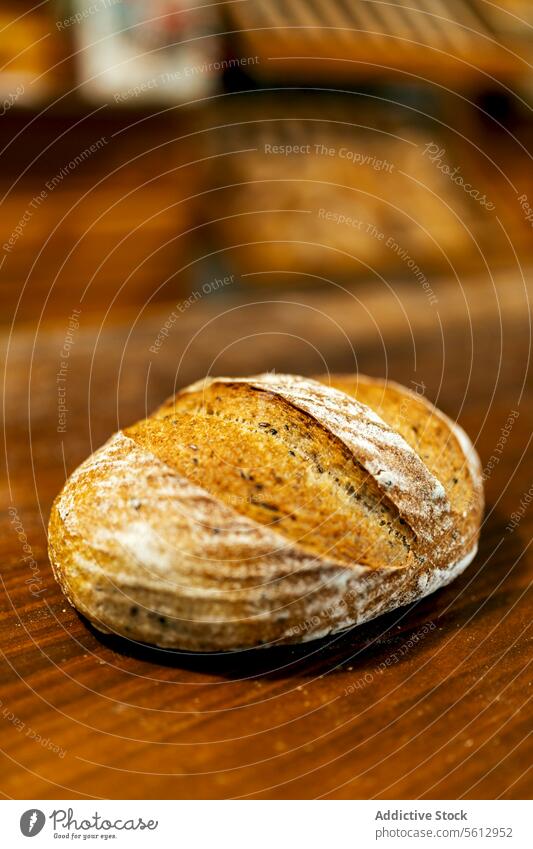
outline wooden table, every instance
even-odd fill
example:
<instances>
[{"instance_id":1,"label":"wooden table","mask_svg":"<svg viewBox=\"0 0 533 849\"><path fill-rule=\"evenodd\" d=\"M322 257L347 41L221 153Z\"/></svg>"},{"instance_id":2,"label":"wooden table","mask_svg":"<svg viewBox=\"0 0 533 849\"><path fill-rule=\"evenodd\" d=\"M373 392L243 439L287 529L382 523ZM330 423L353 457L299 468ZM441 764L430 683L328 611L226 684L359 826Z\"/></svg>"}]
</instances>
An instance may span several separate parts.
<instances>
[{"instance_id":1,"label":"wooden table","mask_svg":"<svg viewBox=\"0 0 533 849\"><path fill-rule=\"evenodd\" d=\"M1 648L1 792L11 798L308 797L351 798L523 798L532 792L527 773L531 762L528 664L532 655L527 591L533 564L529 546L531 534L531 454L528 459L533 403L527 392L530 345L529 304L532 286L517 272L492 279L435 282L438 304L432 306L419 288L402 283L389 290L377 281L353 291L329 290L245 294L237 281L178 309L179 317L156 355L149 350L174 305L112 315L111 321L81 308L80 327L73 330L66 380L66 432L58 433L57 376L71 312L81 305L65 300L63 319L22 324L5 337L7 485L3 491L2 566ZM326 368L361 371L425 385L425 394L463 424L476 441L485 468L487 508L478 557L453 586L357 629L303 647L205 656L154 650L99 635L69 607L54 581L46 555L46 525L51 502L67 474L117 427L133 420L179 386L206 373L250 373L267 367L311 374Z\"/></svg>"}]
</instances>

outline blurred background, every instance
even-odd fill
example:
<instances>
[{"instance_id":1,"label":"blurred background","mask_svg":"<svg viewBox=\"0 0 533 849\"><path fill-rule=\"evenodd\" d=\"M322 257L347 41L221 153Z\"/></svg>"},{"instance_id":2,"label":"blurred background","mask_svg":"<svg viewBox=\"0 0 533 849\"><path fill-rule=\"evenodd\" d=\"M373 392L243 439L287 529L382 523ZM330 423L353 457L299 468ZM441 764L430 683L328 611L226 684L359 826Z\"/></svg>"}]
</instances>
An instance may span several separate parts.
<instances>
[{"instance_id":1,"label":"blurred background","mask_svg":"<svg viewBox=\"0 0 533 849\"><path fill-rule=\"evenodd\" d=\"M421 291L420 308L427 310L457 276L482 276L529 261L532 245L533 176L527 149L531 134L533 6L525 0L421 0L415 3L404 0L236 0L216 4L184 0L76 0L39 3L5 0L0 15L2 314L4 322L53 318L82 298L85 316L185 300L212 280L234 275L230 284L207 293L223 301L296 289L333 290L336 284L355 290L368 283Z\"/></svg>"},{"instance_id":2,"label":"blurred background","mask_svg":"<svg viewBox=\"0 0 533 849\"><path fill-rule=\"evenodd\" d=\"M230 0L221 4L183 0L51 0L34 5L22 0L7 0L0 14L1 162L1 317L11 344L9 366L25 378L14 381L16 410L30 393L35 416L42 409L49 427L51 403L72 426L66 444L83 457L89 438L102 439L109 433L108 398L116 397L117 418L138 416L173 389L209 372L243 373L271 369L308 373L356 370L433 383L433 395L451 387L453 414L460 412L475 358L487 369L486 345L495 356L494 379L501 377L503 361L512 370L517 347L494 342L507 316L524 318L528 312L528 272L533 246L533 172L530 153L533 82L532 4L518 0L288 0ZM67 337L70 373L60 375ZM461 367L450 369L452 353L461 351ZM57 430L56 455L64 452L62 429ZM408 366L399 368L401 350Z\"/></svg>"},{"instance_id":3,"label":"blurred background","mask_svg":"<svg viewBox=\"0 0 533 849\"><path fill-rule=\"evenodd\" d=\"M288 0L230 0L221 4L175 0L51 0L37 4L11 0L3 4L0 20L1 161L1 317L12 344L9 353L13 367L30 376L34 411L54 399L84 431L93 395L99 407L91 423L98 439L110 432L103 397L116 396L117 415L134 416L160 401L172 388L211 372L241 373L274 368L305 373L365 370L398 377L399 350L411 361L399 376L414 383L431 362L434 393L463 380L451 393L460 411L475 356L486 367L485 345L498 356L493 376L501 378L501 361L513 365L516 349L494 344L507 316L524 318L528 312L528 274L533 246L533 172L530 153L533 82L532 4L518 0ZM55 395L65 337L69 337L68 405ZM447 375L451 352L460 350L462 367Z\"/></svg>"}]
</instances>

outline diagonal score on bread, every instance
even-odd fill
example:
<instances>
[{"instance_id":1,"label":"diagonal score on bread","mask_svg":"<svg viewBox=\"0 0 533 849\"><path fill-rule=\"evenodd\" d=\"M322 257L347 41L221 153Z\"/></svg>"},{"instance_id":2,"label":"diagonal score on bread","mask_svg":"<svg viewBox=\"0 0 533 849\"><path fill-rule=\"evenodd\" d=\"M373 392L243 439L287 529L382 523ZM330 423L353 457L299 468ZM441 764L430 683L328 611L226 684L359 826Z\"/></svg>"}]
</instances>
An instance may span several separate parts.
<instances>
[{"instance_id":1,"label":"diagonal score on bread","mask_svg":"<svg viewBox=\"0 0 533 849\"><path fill-rule=\"evenodd\" d=\"M328 432L330 436L339 439L350 453L352 461L363 467L372 477L378 486L395 506L398 512L408 523L415 534L432 545L450 528L450 506L443 486L432 474L400 434L393 429L368 406L342 391L312 380L289 375L264 374L253 378L236 379L226 378L209 378L183 391L190 394L201 389L204 399L207 389L224 385L243 384L255 390L269 392L304 413Z\"/></svg>"},{"instance_id":2,"label":"diagonal score on bread","mask_svg":"<svg viewBox=\"0 0 533 849\"><path fill-rule=\"evenodd\" d=\"M314 380L294 376L266 374L247 378L210 378L186 388L164 404L152 416L115 435L71 476L53 506L50 524L50 554L55 572L70 601L99 627L145 642L194 650L224 650L269 643L304 641L360 623L448 584L475 555L483 504L479 462L467 435L428 402L400 386L359 376Z\"/></svg>"}]
</instances>

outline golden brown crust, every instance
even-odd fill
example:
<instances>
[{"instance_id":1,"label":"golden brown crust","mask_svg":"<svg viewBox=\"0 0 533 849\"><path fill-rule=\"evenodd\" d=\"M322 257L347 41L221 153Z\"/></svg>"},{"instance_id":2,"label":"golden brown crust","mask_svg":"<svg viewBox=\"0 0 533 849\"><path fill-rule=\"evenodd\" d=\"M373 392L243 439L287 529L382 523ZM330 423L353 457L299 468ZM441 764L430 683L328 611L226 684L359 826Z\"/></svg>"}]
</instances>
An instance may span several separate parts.
<instances>
[{"instance_id":1,"label":"golden brown crust","mask_svg":"<svg viewBox=\"0 0 533 849\"><path fill-rule=\"evenodd\" d=\"M70 601L99 628L145 642L191 650L210 651L307 640L357 624L423 596L454 579L475 555L482 509L482 492L477 457L466 435L426 401L401 387L358 376L319 381L280 375L263 375L245 379L216 379L194 385L168 401L147 420L115 435L71 476L53 506L49 527L50 555L56 576ZM275 520L249 497L247 487L260 485L280 514ZM263 463L251 476L248 463L257 452ZM265 435L265 409L276 422ZM208 463L213 444L219 450L215 461ZM198 445L188 442L190 433L198 434Z\"/></svg>"}]
</instances>

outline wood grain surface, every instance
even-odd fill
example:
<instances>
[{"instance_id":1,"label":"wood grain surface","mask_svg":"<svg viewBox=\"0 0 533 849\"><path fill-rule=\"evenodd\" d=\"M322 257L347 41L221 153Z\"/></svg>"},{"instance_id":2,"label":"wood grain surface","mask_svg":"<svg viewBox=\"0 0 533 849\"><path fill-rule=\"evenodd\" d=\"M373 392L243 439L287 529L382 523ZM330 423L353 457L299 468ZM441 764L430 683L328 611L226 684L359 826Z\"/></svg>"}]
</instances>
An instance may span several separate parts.
<instances>
[{"instance_id":1,"label":"wood grain surface","mask_svg":"<svg viewBox=\"0 0 533 849\"><path fill-rule=\"evenodd\" d=\"M1 719L1 791L6 797L23 798L497 798L526 798L531 792L530 706L531 608L527 593L531 575L531 425L533 408L529 380L531 285L519 273L493 279L435 281L438 303L431 306L420 288L399 284L395 289L376 283L365 289L246 295L236 280L223 295L214 289L186 305L164 304L99 318L65 293L64 311L51 322L26 321L5 334L5 486L2 491ZM337 636L295 648L203 656L151 649L97 633L67 604L53 578L46 554L46 528L51 502L69 472L118 427L133 422L178 387L209 372L242 374L271 369L308 373L358 370L415 385L464 426L476 443L485 469L487 505L479 555L453 585L418 603ZM71 310L82 309L67 358L65 432L58 432L58 378ZM179 315L155 353L150 350L173 309Z\"/></svg>"}]
</instances>

